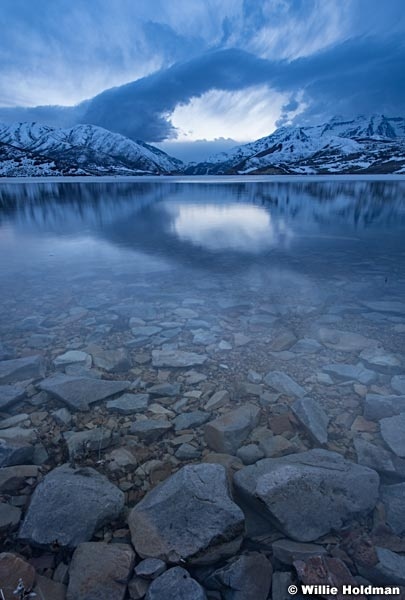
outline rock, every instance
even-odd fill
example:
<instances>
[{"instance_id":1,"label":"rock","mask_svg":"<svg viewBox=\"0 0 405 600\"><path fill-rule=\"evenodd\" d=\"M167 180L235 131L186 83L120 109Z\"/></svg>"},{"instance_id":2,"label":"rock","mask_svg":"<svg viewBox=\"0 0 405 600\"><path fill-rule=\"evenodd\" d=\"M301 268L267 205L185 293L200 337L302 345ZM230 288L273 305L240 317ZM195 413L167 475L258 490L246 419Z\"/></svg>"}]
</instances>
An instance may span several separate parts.
<instances>
[{"instance_id":1,"label":"rock","mask_svg":"<svg viewBox=\"0 0 405 600\"><path fill-rule=\"evenodd\" d=\"M394 354L390 353L380 346L373 347L367 348L360 353L360 358L365 362L374 367L380 367L383 371L397 368L401 366L401 362L398 357Z\"/></svg>"},{"instance_id":2,"label":"rock","mask_svg":"<svg viewBox=\"0 0 405 600\"><path fill-rule=\"evenodd\" d=\"M2 439L0 435L0 467L6 467L16 465L32 464L35 449L33 445L25 441L22 441L10 439Z\"/></svg>"},{"instance_id":3,"label":"rock","mask_svg":"<svg viewBox=\"0 0 405 600\"><path fill-rule=\"evenodd\" d=\"M391 385L392 387L398 394L405 395L405 375L395 375L391 380Z\"/></svg>"},{"instance_id":4,"label":"rock","mask_svg":"<svg viewBox=\"0 0 405 600\"><path fill-rule=\"evenodd\" d=\"M388 549L376 546L375 549L378 561L376 565L368 566L357 564L358 572L364 577L373 583L381 585L394 586L392 585L405 586L405 557L394 552Z\"/></svg>"},{"instance_id":5,"label":"rock","mask_svg":"<svg viewBox=\"0 0 405 600\"><path fill-rule=\"evenodd\" d=\"M367 394L364 405L364 417L371 420L379 420L385 417L389 417L400 414L401 412L405 412L405 395L401 396L392 395L384 396L376 394Z\"/></svg>"},{"instance_id":6,"label":"rock","mask_svg":"<svg viewBox=\"0 0 405 600\"><path fill-rule=\"evenodd\" d=\"M405 314L405 303L397 301L391 301L385 300L387 301L363 301L363 304L368 308L373 311L378 311L391 313L403 315Z\"/></svg>"},{"instance_id":7,"label":"rock","mask_svg":"<svg viewBox=\"0 0 405 600\"><path fill-rule=\"evenodd\" d=\"M99 452L113 444L112 434L111 430L99 427L92 429L78 432L74 431L68 431L63 434L64 439L66 440L69 452L69 457L71 461L81 456L84 456L91 452Z\"/></svg>"},{"instance_id":8,"label":"rock","mask_svg":"<svg viewBox=\"0 0 405 600\"><path fill-rule=\"evenodd\" d=\"M3 361L0 362L0 384L10 384L30 379L38 379L44 376L45 370L44 362L42 356L38 355L34 355L28 357Z\"/></svg>"},{"instance_id":9,"label":"rock","mask_svg":"<svg viewBox=\"0 0 405 600\"><path fill-rule=\"evenodd\" d=\"M270 342L269 347L272 351L279 352L290 349L297 341L296 337L291 331L285 330L274 337Z\"/></svg>"},{"instance_id":10,"label":"rock","mask_svg":"<svg viewBox=\"0 0 405 600\"><path fill-rule=\"evenodd\" d=\"M288 590L289 586L293 584L292 574L289 572L274 572L272 578L272 600L293 600L297 599L299 600L304 597L300 597L294 594L294 595L289 594Z\"/></svg>"},{"instance_id":11,"label":"rock","mask_svg":"<svg viewBox=\"0 0 405 600\"><path fill-rule=\"evenodd\" d=\"M327 553L324 547L320 545L314 544L296 542L288 539L281 539L273 542L272 546L273 556L281 562L288 565L292 565L297 560L306 560L310 557L323 555Z\"/></svg>"},{"instance_id":12,"label":"rock","mask_svg":"<svg viewBox=\"0 0 405 600\"><path fill-rule=\"evenodd\" d=\"M152 366L157 367L188 367L196 365L201 365L205 363L208 357L204 354L199 354L192 352L177 350L152 350Z\"/></svg>"},{"instance_id":13,"label":"rock","mask_svg":"<svg viewBox=\"0 0 405 600\"><path fill-rule=\"evenodd\" d=\"M319 352L323 350L323 346L319 342L314 339L308 338L303 338L293 345L290 349L291 352L302 354L314 354Z\"/></svg>"},{"instance_id":14,"label":"rock","mask_svg":"<svg viewBox=\"0 0 405 600\"><path fill-rule=\"evenodd\" d=\"M254 553L242 555L231 559L225 566L218 569L206 580L205 584L209 589L220 590L223 600L245 600L249 598L256 600L267 600L271 585L272 575L272 566L268 559L262 554L255 552Z\"/></svg>"},{"instance_id":15,"label":"rock","mask_svg":"<svg viewBox=\"0 0 405 600\"><path fill-rule=\"evenodd\" d=\"M206 425L204 434L205 440L209 447L218 452L231 454L235 454L238 449L258 423L260 416L260 408L252 404L246 404L225 414Z\"/></svg>"},{"instance_id":16,"label":"rock","mask_svg":"<svg viewBox=\"0 0 405 600\"><path fill-rule=\"evenodd\" d=\"M250 444L241 447L237 450L236 455L239 459L240 458L244 465L249 465L253 464L264 457L264 452L260 449L258 445L254 444Z\"/></svg>"},{"instance_id":17,"label":"rock","mask_svg":"<svg viewBox=\"0 0 405 600\"><path fill-rule=\"evenodd\" d=\"M359 361L356 365L352 365L340 363L334 364L328 364L323 367L323 371L328 374L334 376L338 379L345 381L346 380L355 380L366 385L373 383L376 379L376 373L368 369Z\"/></svg>"},{"instance_id":18,"label":"rock","mask_svg":"<svg viewBox=\"0 0 405 600\"><path fill-rule=\"evenodd\" d=\"M154 385L147 390L150 395L154 396L163 397L167 396L168 397L173 397L179 395L181 387L181 385L177 383L176 384L166 383L160 383L155 385Z\"/></svg>"},{"instance_id":19,"label":"rock","mask_svg":"<svg viewBox=\"0 0 405 600\"><path fill-rule=\"evenodd\" d=\"M328 556L313 556L304 561L298 560L293 562L300 580L303 584L311 585L335 587L339 590L338 595L324 594L320 594L329 600L336 598L336 600L343 600L344 596L342 593L344 585L358 586L356 581L343 561L337 558L333 558ZM360 600L367 600L363 594L359 594L354 597ZM354 598L353 594L348 598Z\"/></svg>"},{"instance_id":20,"label":"rock","mask_svg":"<svg viewBox=\"0 0 405 600\"><path fill-rule=\"evenodd\" d=\"M167 567L165 562L159 559L153 558L148 558L143 560L136 566L134 571L137 576L152 580L154 579L166 571Z\"/></svg>"},{"instance_id":21,"label":"rock","mask_svg":"<svg viewBox=\"0 0 405 600\"><path fill-rule=\"evenodd\" d=\"M33 465L16 465L14 466L3 467L0 471L0 493L13 493L26 486L26 479L32 479L38 477L38 467Z\"/></svg>"},{"instance_id":22,"label":"rock","mask_svg":"<svg viewBox=\"0 0 405 600\"><path fill-rule=\"evenodd\" d=\"M139 439L147 443L152 443L156 441L173 428L173 424L163 419L149 419L147 420L139 421L135 421L131 426L130 433L135 436Z\"/></svg>"},{"instance_id":23,"label":"rock","mask_svg":"<svg viewBox=\"0 0 405 600\"><path fill-rule=\"evenodd\" d=\"M108 544L101 542L86 542L80 544L76 549L73 555L69 571L69 582L66 600L123 600L126 593L127 581L134 565L135 555L130 545L118 543Z\"/></svg>"},{"instance_id":24,"label":"rock","mask_svg":"<svg viewBox=\"0 0 405 600\"><path fill-rule=\"evenodd\" d=\"M140 413L146 412L149 402L149 394L136 394L126 393L119 397L118 399L114 400L107 401L106 407L109 412L125 415Z\"/></svg>"},{"instance_id":25,"label":"rock","mask_svg":"<svg viewBox=\"0 0 405 600\"><path fill-rule=\"evenodd\" d=\"M135 338L141 338L150 337L159 333L162 331L162 328L157 326L149 326L145 325L147 326L142 326L132 327L131 331Z\"/></svg>"},{"instance_id":26,"label":"rock","mask_svg":"<svg viewBox=\"0 0 405 600\"><path fill-rule=\"evenodd\" d=\"M339 351L352 352L360 351L370 347L379 345L377 341L356 333L321 327L317 333L318 340L327 346Z\"/></svg>"},{"instance_id":27,"label":"rock","mask_svg":"<svg viewBox=\"0 0 405 600\"><path fill-rule=\"evenodd\" d=\"M214 393L206 403L204 408L208 411L215 410L225 405L229 402L230 398L229 392L226 390L219 390Z\"/></svg>"},{"instance_id":28,"label":"rock","mask_svg":"<svg viewBox=\"0 0 405 600\"><path fill-rule=\"evenodd\" d=\"M130 382L126 381L114 381L100 380L91 378L79 377L58 374L42 381L39 387L43 390L65 403L72 409L82 411L88 411L91 404L103 400L119 393L125 390L130 386Z\"/></svg>"},{"instance_id":29,"label":"rock","mask_svg":"<svg viewBox=\"0 0 405 600\"><path fill-rule=\"evenodd\" d=\"M179 447L175 453L176 458L180 460L192 460L200 458L202 452L197 448L188 443L182 443Z\"/></svg>"},{"instance_id":30,"label":"rock","mask_svg":"<svg viewBox=\"0 0 405 600\"><path fill-rule=\"evenodd\" d=\"M15 507L5 502L0 502L0 532L16 527L19 523L21 518L21 510L17 507Z\"/></svg>"},{"instance_id":31,"label":"rock","mask_svg":"<svg viewBox=\"0 0 405 600\"><path fill-rule=\"evenodd\" d=\"M6 552L0 553L0 588L3 592L4 600L16 600L16 596L13 592L17 587L20 579L22 580L26 589L29 590L33 588L36 578L35 569L27 562L20 557L14 554Z\"/></svg>"},{"instance_id":32,"label":"rock","mask_svg":"<svg viewBox=\"0 0 405 600\"><path fill-rule=\"evenodd\" d=\"M144 600L208 600L204 590L198 582L190 576L186 570L180 567L173 567L161 575L151 583Z\"/></svg>"},{"instance_id":33,"label":"rock","mask_svg":"<svg viewBox=\"0 0 405 600\"><path fill-rule=\"evenodd\" d=\"M400 413L400 414L392 417L388 417L380 420L380 425L381 435L388 447L398 456L405 459L405 438L404 433L405 429L405 413Z\"/></svg>"},{"instance_id":34,"label":"rock","mask_svg":"<svg viewBox=\"0 0 405 600\"><path fill-rule=\"evenodd\" d=\"M23 388L13 385L0 385L0 409L1 411L5 409L23 399L25 395L25 391Z\"/></svg>"},{"instance_id":35,"label":"rock","mask_svg":"<svg viewBox=\"0 0 405 600\"><path fill-rule=\"evenodd\" d=\"M252 341L252 338L242 333L238 332L234 334L234 342L236 347L239 347L244 346L248 344Z\"/></svg>"},{"instance_id":36,"label":"rock","mask_svg":"<svg viewBox=\"0 0 405 600\"><path fill-rule=\"evenodd\" d=\"M278 457L290 454L296 450L293 444L286 438L281 435L273 435L269 433L269 435L261 436L259 440L259 446L263 453L265 457L270 458Z\"/></svg>"},{"instance_id":37,"label":"rock","mask_svg":"<svg viewBox=\"0 0 405 600\"><path fill-rule=\"evenodd\" d=\"M58 540L59 545L63 547L74 548L82 542L90 540L96 530L119 516L124 506L124 494L104 477L91 468L85 468L73 469L66 464L50 472L39 484L35 490L25 517L19 532L19 539L25 541L34 546L46 546Z\"/></svg>"},{"instance_id":38,"label":"rock","mask_svg":"<svg viewBox=\"0 0 405 600\"><path fill-rule=\"evenodd\" d=\"M137 467L137 462L136 458L132 452L127 448L123 447L119 447L119 448L112 450L106 457L109 461L109 469L113 471L116 470L123 469L127 467Z\"/></svg>"},{"instance_id":39,"label":"rock","mask_svg":"<svg viewBox=\"0 0 405 600\"><path fill-rule=\"evenodd\" d=\"M384 505L386 517L386 522L397 535L402 535L405 531L405 483L397 483L399 484L381 486L380 492L381 494L381 499Z\"/></svg>"},{"instance_id":40,"label":"rock","mask_svg":"<svg viewBox=\"0 0 405 600\"><path fill-rule=\"evenodd\" d=\"M150 581L140 577L135 576L128 582L128 587L129 597L133 600L142 600L145 596L149 587Z\"/></svg>"},{"instance_id":41,"label":"rock","mask_svg":"<svg viewBox=\"0 0 405 600\"><path fill-rule=\"evenodd\" d=\"M128 351L124 348L104 350L98 347L90 346L89 351L93 359L94 365L99 368L110 373L121 373L126 372L133 366Z\"/></svg>"},{"instance_id":42,"label":"rock","mask_svg":"<svg viewBox=\"0 0 405 600\"><path fill-rule=\"evenodd\" d=\"M40 600L66 600L66 586L61 583L37 574L36 583L34 587L34 592Z\"/></svg>"},{"instance_id":43,"label":"rock","mask_svg":"<svg viewBox=\"0 0 405 600\"><path fill-rule=\"evenodd\" d=\"M9 429L16 426L24 424L24 423L29 424L30 422L30 418L29 414L25 413L21 413L12 416L5 419L0 420L0 430L7 429Z\"/></svg>"},{"instance_id":44,"label":"rock","mask_svg":"<svg viewBox=\"0 0 405 600\"><path fill-rule=\"evenodd\" d=\"M329 419L325 412L320 405L311 398L307 397L303 397L295 401L291 407L294 414L306 431L312 440L319 445L325 445L328 440L328 435L327 430Z\"/></svg>"},{"instance_id":45,"label":"rock","mask_svg":"<svg viewBox=\"0 0 405 600\"><path fill-rule=\"evenodd\" d=\"M196 410L188 413L181 414L174 419L174 423L175 431L179 431L188 429L192 429L200 426L206 423L210 418L210 414L200 410Z\"/></svg>"},{"instance_id":46,"label":"rock","mask_svg":"<svg viewBox=\"0 0 405 600\"><path fill-rule=\"evenodd\" d=\"M366 466L375 470L379 473L389 478L405 478L405 461L396 456L384 448L371 443L359 437L354 439L354 445L357 455L357 460L359 464Z\"/></svg>"},{"instance_id":47,"label":"rock","mask_svg":"<svg viewBox=\"0 0 405 600\"><path fill-rule=\"evenodd\" d=\"M58 424L62 426L69 426L72 420L72 416L70 412L65 408L61 408L51 413L53 417Z\"/></svg>"},{"instance_id":48,"label":"rock","mask_svg":"<svg viewBox=\"0 0 405 600\"><path fill-rule=\"evenodd\" d=\"M5 429L0 430L0 440L20 441L18 442L34 443L36 440L36 434L35 430L18 426L13 427L9 427Z\"/></svg>"},{"instance_id":49,"label":"rock","mask_svg":"<svg viewBox=\"0 0 405 600\"><path fill-rule=\"evenodd\" d=\"M129 523L133 544L137 553L143 558L151 557L158 558L171 563L188 562L194 564L209 564L234 554L240 547L244 530L244 517L242 512L229 495L225 470L221 465L205 464L187 465L153 489L133 508L129 516Z\"/></svg>"},{"instance_id":50,"label":"rock","mask_svg":"<svg viewBox=\"0 0 405 600\"><path fill-rule=\"evenodd\" d=\"M297 397L301 397L305 395L305 389L298 384L289 376L285 373L280 371L270 371L264 378L265 383L270 387L280 393L284 394L288 396Z\"/></svg>"},{"instance_id":51,"label":"rock","mask_svg":"<svg viewBox=\"0 0 405 600\"><path fill-rule=\"evenodd\" d=\"M264 459L235 473L234 482L237 492L253 509L257 510L287 536L298 541L312 541L334 529L339 530L348 521L373 509L377 501L379 478L375 471L348 461L338 454L321 449L314 450L273 459Z\"/></svg>"},{"instance_id":52,"label":"rock","mask_svg":"<svg viewBox=\"0 0 405 600\"><path fill-rule=\"evenodd\" d=\"M56 368L62 369L70 365L80 365L90 370L92 363L92 357L85 352L76 350L70 350L59 356L55 358L53 362Z\"/></svg>"},{"instance_id":53,"label":"rock","mask_svg":"<svg viewBox=\"0 0 405 600\"><path fill-rule=\"evenodd\" d=\"M263 378L261 374L251 369L249 369L248 373L247 378L250 383L256 384L260 384Z\"/></svg>"}]
</instances>

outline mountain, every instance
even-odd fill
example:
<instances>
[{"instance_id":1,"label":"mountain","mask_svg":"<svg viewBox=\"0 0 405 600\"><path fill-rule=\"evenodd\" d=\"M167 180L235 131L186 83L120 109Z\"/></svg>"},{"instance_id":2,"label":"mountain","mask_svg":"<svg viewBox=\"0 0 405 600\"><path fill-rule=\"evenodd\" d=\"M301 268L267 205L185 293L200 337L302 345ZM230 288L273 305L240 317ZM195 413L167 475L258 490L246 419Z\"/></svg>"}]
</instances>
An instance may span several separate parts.
<instances>
[{"instance_id":1,"label":"mountain","mask_svg":"<svg viewBox=\"0 0 405 600\"><path fill-rule=\"evenodd\" d=\"M376 115L369 117L361 116L351 120L335 117L325 124L315 126L297 127L281 127L273 133L254 142L236 147L225 153L218 154L201 163L187 165L185 172L189 174L286 174L369 173L405 173L405 119L401 117L389 118L382 115Z\"/></svg>"},{"instance_id":2,"label":"mountain","mask_svg":"<svg viewBox=\"0 0 405 600\"><path fill-rule=\"evenodd\" d=\"M183 167L183 163L160 150L140 141L136 142L123 136L93 125L79 125L65 130L34 123L19 123L8 125L0 124L0 175L18 176L51 174L56 175L119 175L164 174L180 172ZM38 167L37 174L34 166Z\"/></svg>"}]
</instances>

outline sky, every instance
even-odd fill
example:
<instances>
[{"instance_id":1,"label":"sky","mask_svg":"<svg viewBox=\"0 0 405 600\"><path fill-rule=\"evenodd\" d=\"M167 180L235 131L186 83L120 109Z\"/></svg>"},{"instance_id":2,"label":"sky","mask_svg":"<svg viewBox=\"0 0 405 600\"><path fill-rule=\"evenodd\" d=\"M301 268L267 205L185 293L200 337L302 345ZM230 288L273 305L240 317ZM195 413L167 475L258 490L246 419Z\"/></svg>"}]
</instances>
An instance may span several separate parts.
<instances>
[{"instance_id":1,"label":"sky","mask_svg":"<svg viewBox=\"0 0 405 600\"><path fill-rule=\"evenodd\" d=\"M183 160L201 160L210 154L268 135L279 126L322 123L336 115L351 117L361 114L383 113L389 116L403 115L405 103L405 0L230 0L0 0L2 31L0 39L0 122L36 121L55 126L72 126L79 123L91 123L158 146Z\"/></svg>"}]
</instances>

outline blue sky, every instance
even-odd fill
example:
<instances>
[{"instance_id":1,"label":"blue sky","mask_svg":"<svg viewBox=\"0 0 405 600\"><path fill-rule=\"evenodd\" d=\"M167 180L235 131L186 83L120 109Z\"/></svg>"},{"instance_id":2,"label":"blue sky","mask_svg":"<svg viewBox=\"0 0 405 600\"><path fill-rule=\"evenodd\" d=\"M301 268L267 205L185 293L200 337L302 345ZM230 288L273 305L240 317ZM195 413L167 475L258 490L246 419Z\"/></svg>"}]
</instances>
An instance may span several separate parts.
<instances>
[{"instance_id":1,"label":"blue sky","mask_svg":"<svg viewBox=\"0 0 405 600\"><path fill-rule=\"evenodd\" d=\"M267 135L282 123L319 123L336 114L351 116L376 112L403 116L405 103L405 6L403 0L234 0L1 0L2 34L0 38L0 121L35 120L54 125L70 125L81 122L90 122L138 139L154 143L181 158L198 159L208 153Z\"/></svg>"}]
</instances>

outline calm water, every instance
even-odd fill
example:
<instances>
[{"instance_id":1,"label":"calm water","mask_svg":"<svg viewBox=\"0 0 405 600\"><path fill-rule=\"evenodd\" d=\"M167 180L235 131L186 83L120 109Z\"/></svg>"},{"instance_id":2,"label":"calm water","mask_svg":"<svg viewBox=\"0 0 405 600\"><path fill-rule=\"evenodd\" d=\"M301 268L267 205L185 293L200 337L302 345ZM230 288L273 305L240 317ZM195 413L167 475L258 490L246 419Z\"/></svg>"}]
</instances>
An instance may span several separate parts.
<instances>
[{"instance_id":1,"label":"calm water","mask_svg":"<svg viewBox=\"0 0 405 600\"><path fill-rule=\"evenodd\" d=\"M133 353L168 347L208 353L210 359L204 368L212 378L226 378L237 394L251 368L263 374L272 369L284 370L318 397L342 393L330 388L321 373L324 362L343 361L355 365L364 346L348 349L332 339L334 330L360 334L379 342L386 352L395 353L402 362L405 337L405 275L405 181L312 181L150 182L143 180L133 183L64 183L0 184L0 275L1 297L0 327L2 343L17 356L41 351L50 359L67 349L83 349L92 342L107 348L128 347ZM151 335L136 335L128 323L134 316L142 324L155 326L158 331ZM377 379L373 385L390 392L390 375L376 367ZM322 344L309 350L294 344L306 337Z\"/></svg>"}]
</instances>

